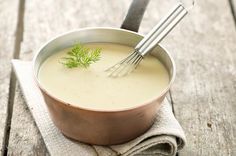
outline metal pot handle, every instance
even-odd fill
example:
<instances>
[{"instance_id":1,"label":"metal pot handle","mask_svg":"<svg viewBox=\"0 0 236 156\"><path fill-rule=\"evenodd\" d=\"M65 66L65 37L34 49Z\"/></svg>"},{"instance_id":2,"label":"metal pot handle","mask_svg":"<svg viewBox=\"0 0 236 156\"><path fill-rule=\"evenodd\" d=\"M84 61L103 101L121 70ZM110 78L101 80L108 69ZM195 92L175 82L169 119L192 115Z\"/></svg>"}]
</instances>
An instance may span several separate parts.
<instances>
[{"instance_id":1,"label":"metal pot handle","mask_svg":"<svg viewBox=\"0 0 236 156\"><path fill-rule=\"evenodd\" d=\"M133 0L130 6L127 14L121 26L122 29L125 29L133 31L138 32L139 28L141 22L145 11L148 4L150 0Z\"/></svg>"}]
</instances>

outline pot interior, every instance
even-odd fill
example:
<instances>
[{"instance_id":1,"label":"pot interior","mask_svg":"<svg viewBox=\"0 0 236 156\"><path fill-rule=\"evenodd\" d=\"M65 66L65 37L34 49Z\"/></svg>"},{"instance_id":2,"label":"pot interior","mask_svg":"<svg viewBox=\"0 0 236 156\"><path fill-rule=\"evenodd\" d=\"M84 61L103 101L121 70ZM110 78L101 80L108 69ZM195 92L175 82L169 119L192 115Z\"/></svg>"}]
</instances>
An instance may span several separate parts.
<instances>
[{"instance_id":1,"label":"pot interior","mask_svg":"<svg viewBox=\"0 0 236 156\"><path fill-rule=\"evenodd\" d=\"M70 47L79 42L82 43L97 43L99 42L114 43L135 47L136 45L143 37L137 33L121 29L107 28L91 28L87 29L82 29L70 32L59 36L53 39L44 45L38 52L34 59L34 74L36 78L36 81L38 81L38 72L42 63L50 56L55 53L59 52L59 51ZM166 68L169 74L170 79L169 84L163 92L164 94L168 91L170 86L174 79L175 75L175 68L174 63L170 55L160 46L156 46L152 52L151 55L155 56L156 58L162 62L162 63ZM42 87L39 82L38 83L40 87Z\"/></svg>"},{"instance_id":2,"label":"pot interior","mask_svg":"<svg viewBox=\"0 0 236 156\"><path fill-rule=\"evenodd\" d=\"M121 44L133 47L137 46L135 45L144 37L137 33L121 29L105 28L91 28L87 29L82 29L70 32L59 36L53 39L48 42L39 50L34 59L34 73L37 80L38 74L38 72L41 65L48 57L57 52L66 48L70 47L79 42L82 43L88 43L101 42L114 43ZM169 53L160 46L156 46L151 53L151 54L159 59L167 69L170 77L170 82L172 82L175 74L175 68L174 63Z\"/></svg>"}]
</instances>

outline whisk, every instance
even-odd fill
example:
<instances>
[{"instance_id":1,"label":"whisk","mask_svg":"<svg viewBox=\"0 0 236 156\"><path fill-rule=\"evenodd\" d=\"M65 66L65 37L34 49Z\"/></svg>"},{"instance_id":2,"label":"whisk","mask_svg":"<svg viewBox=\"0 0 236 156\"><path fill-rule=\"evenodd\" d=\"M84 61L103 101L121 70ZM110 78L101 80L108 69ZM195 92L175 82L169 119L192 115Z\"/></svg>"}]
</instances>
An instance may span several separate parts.
<instances>
[{"instance_id":1,"label":"whisk","mask_svg":"<svg viewBox=\"0 0 236 156\"><path fill-rule=\"evenodd\" d=\"M137 68L137 67L144 57L147 54L168 34L175 26L188 12L182 4L183 3L178 3L169 13L166 17L161 20L147 35L138 43L134 49L134 52L133 52L127 57L122 60L104 71L108 72L108 76L115 77L119 77L124 76L128 74Z\"/></svg>"}]
</instances>

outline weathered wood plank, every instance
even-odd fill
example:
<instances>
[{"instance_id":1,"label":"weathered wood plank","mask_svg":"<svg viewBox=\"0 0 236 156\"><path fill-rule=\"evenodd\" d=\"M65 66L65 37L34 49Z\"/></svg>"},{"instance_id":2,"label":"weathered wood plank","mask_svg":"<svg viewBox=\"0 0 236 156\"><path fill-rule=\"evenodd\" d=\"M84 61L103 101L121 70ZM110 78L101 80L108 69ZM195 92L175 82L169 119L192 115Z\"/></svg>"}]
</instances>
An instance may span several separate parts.
<instances>
[{"instance_id":1,"label":"weathered wood plank","mask_svg":"<svg viewBox=\"0 0 236 156\"><path fill-rule=\"evenodd\" d=\"M100 0L98 4L96 0L90 1L82 0L84 1L65 1L61 0L56 2L52 0L46 1L34 0L36 1L26 1L25 11L24 32L24 39L22 43L20 57L22 59L31 60L34 52L44 43L51 38L59 34L73 29L91 26L112 26L119 27L127 9L130 1L123 0L121 1ZM21 93L17 90L14 104L12 120L12 124L8 150L8 155L42 155L47 154L46 148L30 113L26 106L25 102L22 98ZM64 11L57 11L62 10Z\"/></svg>"},{"instance_id":2,"label":"weathered wood plank","mask_svg":"<svg viewBox=\"0 0 236 156\"><path fill-rule=\"evenodd\" d=\"M187 134L188 143L186 147L179 155L235 155L235 135L236 131L235 102L236 78L235 67L235 47L236 35L232 19L227 1L198 0L197 4L190 14L162 43L172 54L176 60L177 68L177 75L176 82L172 89L172 97L174 101L176 114ZM45 41L58 34L75 28L79 28L89 26L119 26L128 7L128 2L124 1L108 1L103 0L98 3L95 1L60 1L54 2L51 0L47 1L27 1L24 41L22 44L21 55L21 59L31 59L33 51L39 48ZM141 27L140 32L145 34L158 22L159 18L167 12L171 6L168 2L159 0L155 1L153 0L149 5ZM20 134L31 125L35 125L30 119L27 123L22 124L21 129L12 128L9 146L13 149L21 144L21 140L15 138L16 131ZM31 150L37 144L34 141L30 146L25 144L13 152L20 153L26 147ZM32 137L32 134L28 135L22 135L21 139L28 139ZM18 116L13 114L13 121L17 124ZM20 104L15 101L15 105ZM27 113L22 113L25 117ZM13 140L18 140L18 144ZM40 138L40 135L35 138Z\"/></svg>"},{"instance_id":3,"label":"weathered wood plank","mask_svg":"<svg viewBox=\"0 0 236 156\"><path fill-rule=\"evenodd\" d=\"M3 155L5 140L5 135L7 130L6 125L7 125L8 101L9 96L10 84L11 66L10 61L13 56L14 50L15 35L17 16L18 1L16 0L10 0L8 1L0 0L0 17L1 21L0 28L0 109L0 155Z\"/></svg>"},{"instance_id":4,"label":"weathered wood plank","mask_svg":"<svg viewBox=\"0 0 236 156\"><path fill-rule=\"evenodd\" d=\"M186 133L188 142L184 150L180 152L179 156L200 155L236 155L236 118L235 114L236 108L236 52L236 35L233 18L227 1L218 1L210 0L206 1L202 0L198 0L194 9L190 13L161 43L173 56L176 62L177 68L177 75L175 83L171 89L175 112L177 118L183 127ZM161 15L164 15L173 1L169 2L160 1L151 1L147 13L144 17L143 23L140 31L146 33L157 23ZM235 5L236 0L233 0Z\"/></svg>"},{"instance_id":5,"label":"weathered wood plank","mask_svg":"<svg viewBox=\"0 0 236 156\"><path fill-rule=\"evenodd\" d=\"M52 0L43 2L39 1L27 2L26 6L25 29L25 33L21 51L21 59L31 60L34 52L42 46L45 42L54 37L62 33L75 29L87 27L103 27L101 26L119 27L123 19L128 8L129 4L131 0L114 1L104 0L99 1L99 3L95 0L86 1L86 0L77 1L75 0L69 1L65 1L61 0L56 2ZM38 11L43 10L45 11ZM57 11L62 10L64 11Z\"/></svg>"},{"instance_id":6,"label":"weathered wood plank","mask_svg":"<svg viewBox=\"0 0 236 156\"><path fill-rule=\"evenodd\" d=\"M180 152L180 156L199 155L236 155L236 141L235 137L236 131L236 118L235 114L236 108L236 52L236 34L234 24L229 5L227 1L218 1L210 0L206 1L202 0L198 0L196 5L189 15L162 44L174 55L177 66L177 75L175 83L172 88L172 96L174 103L175 111L176 115L186 132L188 143L184 150Z\"/></svg>"}]
</instances>

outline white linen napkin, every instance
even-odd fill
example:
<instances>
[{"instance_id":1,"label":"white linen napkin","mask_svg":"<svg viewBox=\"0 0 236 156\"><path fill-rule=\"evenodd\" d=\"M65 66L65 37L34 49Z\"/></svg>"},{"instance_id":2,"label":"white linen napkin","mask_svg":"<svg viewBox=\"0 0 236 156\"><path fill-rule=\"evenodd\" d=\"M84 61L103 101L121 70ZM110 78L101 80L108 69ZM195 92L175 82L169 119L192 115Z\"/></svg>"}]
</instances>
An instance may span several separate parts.
<instances>
[{"instance_id":1,"label":"white linen napkin","mask_svg":"<svg viewBox=\"0 0 236 156\"><path fill-rule=\"evenodd\" d=\"M165 155L169 156L176 155L177 151L183 148L186 142L185 134L177 120L174 117L170 103L166 99L157 113L156 120L152 127L144 134L140 136L133 140L123 144L110 146L102 146L90 145L70 140L63 135L55 126L49 116L46 105L40 91L36 85L33 79L32 66L32 62L16 60L12 60L12 63L24 96L27 104L30 110L38 128L42 136L49 153L53 156L61 156L59 155L68 156L78 155L87 156L114 156L119 155L123 156L144 155Z\"/></svg>"}]
</instances>

